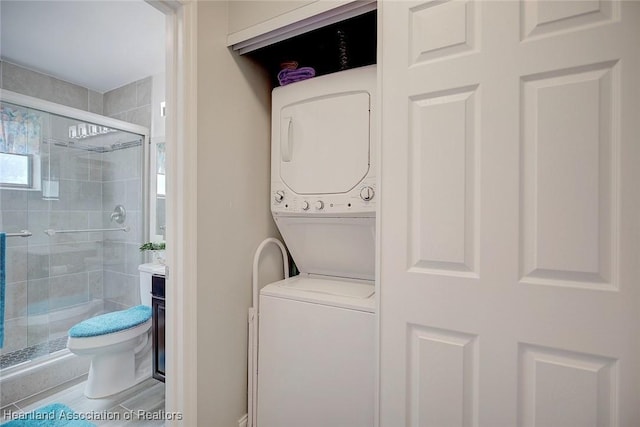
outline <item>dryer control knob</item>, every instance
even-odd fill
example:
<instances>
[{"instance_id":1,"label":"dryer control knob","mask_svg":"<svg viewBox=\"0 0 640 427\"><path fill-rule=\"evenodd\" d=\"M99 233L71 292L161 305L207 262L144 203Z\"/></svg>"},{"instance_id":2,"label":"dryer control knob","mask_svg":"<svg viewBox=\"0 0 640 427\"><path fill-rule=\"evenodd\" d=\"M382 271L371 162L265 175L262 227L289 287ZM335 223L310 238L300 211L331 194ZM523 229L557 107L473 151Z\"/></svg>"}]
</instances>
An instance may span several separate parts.
<instances>
[{"instance_id":1,"label":"dryer control knob","mask_svg":"<svg viewBox=\"0 0 640 427\"><path fill-rule=\"evenodd\" d=\"M279 190L275 192L274 196L274 200L276 203L280 203L283 201L285 194L283 190Z\"/></svg>"},{"instance_id":2,"label":"dryer control knob","mask_svg":"<svg viewBox=\"0 0 640 427\"><path fill-rule=\"evenodd\" d=\"M309 208L310 207L308 202L307 201L303 201L301 206L304 211L308 210Z\"/></svg>"},{"instance_id":3,"label":"dryer control knob","mask_svg":"<svg viewBox=\"0 0 640 427\"><path fill-rule=\"evenodd\" d=\"M315 202L315 209L318 210L322 210L324 207L324 202L320 200L319 200Z\"/></svg>"},{"instance_id":4,"label":"dryer control knob","mask_svg":"<svg viewBox=\"0 0 640 427\"><path fill-rule=\"evenodd\" d=\"M364 201L368 201L372 200L375 194L374 190L372 187L366 186L361 189L360 196Z\"/></svg>"}]
</instances>

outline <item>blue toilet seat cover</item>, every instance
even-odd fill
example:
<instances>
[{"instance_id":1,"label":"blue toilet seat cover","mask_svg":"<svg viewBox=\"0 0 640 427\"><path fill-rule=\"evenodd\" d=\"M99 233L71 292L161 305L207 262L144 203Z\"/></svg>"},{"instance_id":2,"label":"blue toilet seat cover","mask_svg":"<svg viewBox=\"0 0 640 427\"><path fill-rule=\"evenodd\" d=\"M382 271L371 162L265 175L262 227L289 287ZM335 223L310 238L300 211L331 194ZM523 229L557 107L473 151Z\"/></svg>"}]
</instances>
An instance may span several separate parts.
<instances>
[{"instance_id":1,"label":"blue toilet seat cover","mask_svg":"<svg viewBox=\"0 0 640 427\"><path fill-rule=\"evenodd\" d=\"M91 337L103 335L121 331L132 328L144 323L150 319L152 314L151 306L140 305L125 310L113 312L97 316L83 321L73 326L67 334L71 337Z\"/></svg>"}]
</instances>

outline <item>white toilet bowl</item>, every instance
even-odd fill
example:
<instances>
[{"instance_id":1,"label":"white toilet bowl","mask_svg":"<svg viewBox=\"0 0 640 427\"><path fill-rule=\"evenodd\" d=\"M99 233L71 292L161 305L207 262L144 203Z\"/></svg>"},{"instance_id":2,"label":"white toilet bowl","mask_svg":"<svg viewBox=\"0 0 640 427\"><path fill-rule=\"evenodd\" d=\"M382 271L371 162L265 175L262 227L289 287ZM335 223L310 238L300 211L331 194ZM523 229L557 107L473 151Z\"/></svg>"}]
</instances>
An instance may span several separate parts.
<instances>
[{"instance_id":1,"label":"white toilet bowl","mask_svg":"<svg viewBox=\"0 0 640 427\"><path fill-rule=\"evenodd\" d=\"M90 398L102 398L122 391L150 377L151 373L151 355L152 351L151 328L151 307L141 305L130 309L106 314L89 319L76 325L70 329L67 347L74 354L91 357L91 363L87 382L84 394Z\"/></svg>"},{"instance_id":2,"label":"white toilet bowl","mask_svg":"<svg viewBox=\"0 0 640 427\"><path fill-rule=\"evenodd\" d=\"M141 305L129 309L105 314L91 318L77 324L70 329L67 347L74 354L91 357L91 362L87 384L85 388L85 395L90 398L101 398L120 392L150 377L152 370L151 302L152 274L165 275L165 266L156 264L143 264L139 266L140 276L140 297Z\"/></svg>"}]
</instances>

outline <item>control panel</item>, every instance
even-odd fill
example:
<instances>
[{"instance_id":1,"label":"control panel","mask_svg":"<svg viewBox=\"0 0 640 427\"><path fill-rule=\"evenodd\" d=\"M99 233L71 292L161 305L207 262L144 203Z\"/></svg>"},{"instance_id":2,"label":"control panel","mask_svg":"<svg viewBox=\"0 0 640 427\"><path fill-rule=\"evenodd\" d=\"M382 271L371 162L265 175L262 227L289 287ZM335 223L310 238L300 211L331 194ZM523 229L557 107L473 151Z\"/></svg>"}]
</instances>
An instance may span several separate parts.
<instances>
[{"instance_id":1,"label":"control panel","mask_svg":"<svg viewBox=\"0 0 640 427\"><path fill-rule=\"evenodd\" d=\"M375 211L377 202L379 196L376 192L375 177L368 177L350 191L342 194L311 194L307 195L295 193L281 182L274 182L272 185L271 209L273 213L329 214L336 213L349 213L370 212Z\"/></svg>"}]
</instances>

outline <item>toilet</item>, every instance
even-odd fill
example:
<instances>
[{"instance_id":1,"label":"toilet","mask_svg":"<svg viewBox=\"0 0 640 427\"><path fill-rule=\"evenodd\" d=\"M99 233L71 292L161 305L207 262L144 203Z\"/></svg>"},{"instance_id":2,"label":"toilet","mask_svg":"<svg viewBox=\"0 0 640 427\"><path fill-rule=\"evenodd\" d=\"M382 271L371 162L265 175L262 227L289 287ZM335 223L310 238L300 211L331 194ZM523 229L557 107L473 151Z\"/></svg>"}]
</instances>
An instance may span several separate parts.
<instances>
[{"instance_id":1,"label":"toilet","mask_svg":"<svg viewBox=\"0 0 640 427\"><path fill-rule=\"evenodd\" d=\"M151 366L152 344L151 333L152 319L151 296L151 278L154 273L164 275L164 265L154 264L143 264L139 266L140 276L140 293L141 305L124 310L104 314L83 321L75 325L69 330L67 348L74 354L91 357L91 363L84 393L86 397L95 399L112 395L131 387L146 379L151 377Z\"/></svg>"}]
</instances>

